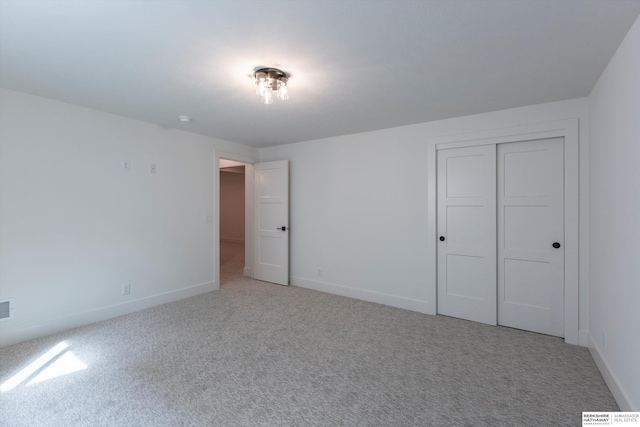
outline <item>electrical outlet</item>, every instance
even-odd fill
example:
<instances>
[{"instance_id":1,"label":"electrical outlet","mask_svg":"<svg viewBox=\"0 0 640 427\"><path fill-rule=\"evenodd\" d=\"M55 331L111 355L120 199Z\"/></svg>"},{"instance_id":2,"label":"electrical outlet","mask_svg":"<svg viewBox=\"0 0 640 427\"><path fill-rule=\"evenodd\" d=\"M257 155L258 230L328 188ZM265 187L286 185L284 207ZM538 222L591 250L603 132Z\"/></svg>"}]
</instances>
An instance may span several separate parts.
<instances>
[{"instance_id":1,"label":"electrical outlet","mask_svg":"<svg viewBox=\"0 0 640 427\"><path fill-rule=\"evenodd\" d=\"M205 223L208 224L214 223L213 222L213 215L206 215L205 218Z\"/></svg>"},{"instance_id":2,"label":"electrical outlet","mask_svg":"<svg viewBox=\"0 0 640 427\"><path fill-rule=\"evenodd\" d=\"M128 160L123 160L122 163L122 170L127 172L130 171L130 161Z\"/></svg>"},{"instance_id":3,"label":"electrical outlet","mask_svg":"<svg viewBox=\"0 0 640 427\"><path fill-rule=\"evenodd\" d=\"M150 172L151 174L155 174L157 170L156 166L157 165L152 163L151 165L150 163Z\"/></svg>"},{"instance_id":4,"label":"electrical outlet","mask_svg":"<svg viewBox=\"0 0 640 427\"><path fill-rule=\"evenodd\" d=\"M122 295L130 295L131 289L131 285L129 284L123 284L122 287Z\"/></svg>"},{"instance_id":5,"label":"electrical outlet","mask_svg":"<svg viewBox=\"0 0 640 427\"><path fill-rule=\"evenodd\" d=\"M319 268L318 267L317 272L318 277L322 277L322 270L323 269Z\"/></svg>"}]
</instances>

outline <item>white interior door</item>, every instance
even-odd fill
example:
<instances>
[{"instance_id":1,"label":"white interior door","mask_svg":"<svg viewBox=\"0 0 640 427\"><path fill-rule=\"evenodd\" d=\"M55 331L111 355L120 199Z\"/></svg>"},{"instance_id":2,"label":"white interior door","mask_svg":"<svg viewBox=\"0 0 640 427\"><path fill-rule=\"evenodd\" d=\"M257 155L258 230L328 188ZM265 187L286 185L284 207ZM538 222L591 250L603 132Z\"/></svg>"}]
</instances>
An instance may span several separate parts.
<instances>
[{"instance_id":1,"label":"white interior door","mask_svg":"<svg viewBox=\"0 0 640 427\"><path fill-rule=\"evenodd\" d=\"M260 280L285 285L289 285L289 233L288 229L289 201L289 166L287 160L254 164L254 257L253 278Z\"/></svg>"},{"instance_id":2,"label":"white interior door","mask_svg":"<svg viewBox=\"0 0 640 427\"><path fill-rule=\"evenodd\" d=\"M472 147L439 150L437 162L437 193L438 267L437 276L438 286L437 313L494 325L497 321L496 304L496 151L495 144Z\"/></svg>"},{"instance_id":3,"label":"white interior door","mask_svg":"<svg viewBox=\"0 0 640 427\"><path fill-rule=\"evenodd\" d=\"M564 201L563 138L554 138L541 141L525 141L498 145L498 324L556 336L564 336Z\"/></svg>"}]
</instances>

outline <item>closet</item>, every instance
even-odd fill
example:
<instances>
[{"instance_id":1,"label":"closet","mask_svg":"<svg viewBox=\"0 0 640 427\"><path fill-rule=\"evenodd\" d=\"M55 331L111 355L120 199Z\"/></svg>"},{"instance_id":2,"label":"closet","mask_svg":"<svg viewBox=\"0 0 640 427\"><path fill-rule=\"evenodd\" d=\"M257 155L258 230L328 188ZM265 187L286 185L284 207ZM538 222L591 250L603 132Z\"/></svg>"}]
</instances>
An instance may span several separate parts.
<instances>
[{"instance_id":1,"label":"closet","mask_svg":"<svg viewBox=\"0 0 640 427\"><path fill-rule=\"evenodd\" d=\"M557 336L564 336L564 223L564 137L437 149L437 313L494 325L502 325Z\"/></svg>"}]
</instances>

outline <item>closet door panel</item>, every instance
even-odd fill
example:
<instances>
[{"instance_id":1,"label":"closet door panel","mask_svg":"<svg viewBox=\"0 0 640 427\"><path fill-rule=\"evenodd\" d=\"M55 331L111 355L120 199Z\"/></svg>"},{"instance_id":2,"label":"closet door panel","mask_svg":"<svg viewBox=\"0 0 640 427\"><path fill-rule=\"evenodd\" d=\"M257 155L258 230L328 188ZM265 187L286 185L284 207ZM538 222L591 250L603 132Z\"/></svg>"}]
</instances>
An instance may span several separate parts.
<instances>
[{"instance_id":1,"label":"closet door panel","mask_svg":"<svg viewBox=\"0 0 640 427\"><path fill-rule=\"evenodd\" d=\"M498 324L557 336L564 336L564 252L563 248L564 232L564 201L563 138L555 138L542 141L527 141L498 145L497 223L498 227Z\"/></svg>"},{"instance_id":2,"label":"closet door panel","mask_svg":"<svg viewBox=\"0 0 640 427\"><path fill-rule=\"evenodd\" d=\"M495 145L439 150L437 167L438 191L437 203L438 241L438 313L474 321L495 325L497 321L496 306L496 200L495 196L496 176L496 160Z\"/></svg>"}]
</instances>

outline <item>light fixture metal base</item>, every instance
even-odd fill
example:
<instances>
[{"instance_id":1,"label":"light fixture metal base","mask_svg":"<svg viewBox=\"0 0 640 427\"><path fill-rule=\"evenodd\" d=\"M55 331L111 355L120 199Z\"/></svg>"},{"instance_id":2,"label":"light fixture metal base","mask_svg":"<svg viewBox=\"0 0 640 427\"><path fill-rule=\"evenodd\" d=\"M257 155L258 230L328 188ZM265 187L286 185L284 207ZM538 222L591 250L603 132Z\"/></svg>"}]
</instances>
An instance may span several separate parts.
<instances>
[{"instance_id":1,"label":"light fixture metal base","mask_svg":"<svg viewBox=\"0 0 640 427\"><path fill-rule=\"evenodd\" d=\"M253 74L254 78L258 78L259 73L263 73L265 77L286 82L288 80L289 76L287 73L279 69L275 68L267 67L259 68L255 70Z\"/></svg>"}]
</instances>

